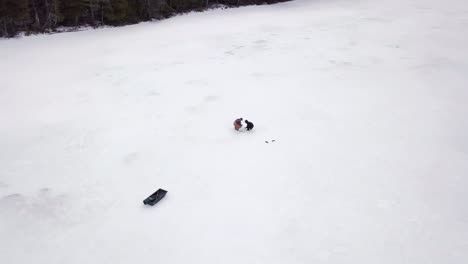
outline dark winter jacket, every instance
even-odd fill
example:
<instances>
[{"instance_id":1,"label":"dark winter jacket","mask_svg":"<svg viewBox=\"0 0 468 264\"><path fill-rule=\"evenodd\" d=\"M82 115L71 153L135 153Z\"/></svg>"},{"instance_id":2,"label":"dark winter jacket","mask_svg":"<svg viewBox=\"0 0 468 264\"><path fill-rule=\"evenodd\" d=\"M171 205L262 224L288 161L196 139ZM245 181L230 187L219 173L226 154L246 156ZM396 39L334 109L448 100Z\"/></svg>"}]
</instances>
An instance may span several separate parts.
<instances>
[{"instance_id":1,"label":"dark winter jacket","mask_svg":"<svg viewBox=\"0 0 468 264\"><path fill-rule=\"evenodd\" d=\"M247 120L245 120L245 122L247 125L247 130L252 130L254 126L255 125L251 122Z\"/></svg>"}]
</instances>

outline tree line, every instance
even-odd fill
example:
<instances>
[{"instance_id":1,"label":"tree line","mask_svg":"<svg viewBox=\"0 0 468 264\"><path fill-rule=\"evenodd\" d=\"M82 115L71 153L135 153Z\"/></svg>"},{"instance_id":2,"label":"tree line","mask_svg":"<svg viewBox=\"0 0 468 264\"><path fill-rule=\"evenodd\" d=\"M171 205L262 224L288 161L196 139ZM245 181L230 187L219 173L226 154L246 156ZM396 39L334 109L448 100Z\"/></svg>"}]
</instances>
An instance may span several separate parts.
<instances>
[{"instance_id":1,"label":"tree line","mask_svg":"<svg viewBox=\"0 0 468 264\"><path fill-rule=\"evenodd\" d=\"M287 0L182 0L0 0L0 37L11 37L15 36L20 32L26 32L26 34L43 32L43 33L55 31L58 27L70 27L87 26L98 27L104 25L109 25L116 26L137 23L143 21L148 21L154 19L161 19L169 17L175 14L196 10L202 10L210 7L216 4L220 4L228 6L236 6L262 4L268 4L285 1Z\"/></svg>"}]
</instances>

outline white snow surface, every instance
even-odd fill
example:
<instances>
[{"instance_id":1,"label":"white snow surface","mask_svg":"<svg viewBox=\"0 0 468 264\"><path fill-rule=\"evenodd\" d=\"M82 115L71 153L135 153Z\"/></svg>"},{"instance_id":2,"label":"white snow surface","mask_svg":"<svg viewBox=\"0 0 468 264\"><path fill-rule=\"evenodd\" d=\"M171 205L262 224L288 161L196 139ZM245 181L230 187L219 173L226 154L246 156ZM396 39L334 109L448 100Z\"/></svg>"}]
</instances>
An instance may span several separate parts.
<instances>
[{"instance_id":1,"label":"white snow surface","mask_svg":"<svg viewBox=\"0 0 468 264\"><path fill-rule=\"evenodd\" d=\"M189 14L162 21L122 27L0 40L0 261L5 264L28 263L313 263L468 264L468 2L464 0L300 0L269 6L256 6ZM154 207L144 206L142 200L159 188L168 190L166 197ZM239 134L231 124L238 117L247 118L255 123L254 131Z\"/></svg>"}]
</instances>

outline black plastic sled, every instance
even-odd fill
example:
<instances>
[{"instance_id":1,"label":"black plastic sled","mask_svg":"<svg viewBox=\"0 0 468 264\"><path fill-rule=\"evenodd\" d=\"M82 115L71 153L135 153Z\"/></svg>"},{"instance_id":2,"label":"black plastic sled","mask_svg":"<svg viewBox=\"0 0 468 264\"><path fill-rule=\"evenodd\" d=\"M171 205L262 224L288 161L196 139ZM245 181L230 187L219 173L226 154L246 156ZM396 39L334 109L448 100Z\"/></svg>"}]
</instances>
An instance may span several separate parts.
<instances>
[{"instance_id":1,"label":"black plastic sled","mask_svg":"<svg viewBox=\"0 0 468 264\"><path fill-rule=\"evenodd\" d=\"M167 191L162 189L159 189L151 195L142 202L146 205L150 205L152 206L159 202L162 198L166 195Z\"/></svg>"}]
</instances>

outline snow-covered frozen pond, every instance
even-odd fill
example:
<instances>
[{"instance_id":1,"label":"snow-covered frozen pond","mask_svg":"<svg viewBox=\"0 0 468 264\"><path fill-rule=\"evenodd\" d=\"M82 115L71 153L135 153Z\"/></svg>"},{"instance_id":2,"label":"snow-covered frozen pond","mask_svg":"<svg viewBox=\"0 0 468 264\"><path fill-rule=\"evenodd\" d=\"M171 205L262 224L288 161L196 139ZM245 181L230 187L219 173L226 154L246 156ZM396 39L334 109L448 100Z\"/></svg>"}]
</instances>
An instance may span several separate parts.
<instances>
[{"instance_id":1,"label":"snow-covered frozen pond","mask_svg":"<svg viewBox=\"0 0 468 264\"><path fill-rule=\"evenodd\" d=\"M194 13L163 21L123 27L29 37L0 41L0 262L7 264L34 263L62 264L147 263L256 263L465 264L468 258L468 2L464 0L297 0L290 3ZM145 207L141 201L158 188L170 191L155 207ZM239 116L255 122L255 129L248 133L237 133L231 123Z\"/></svg>"}]
</instances>

